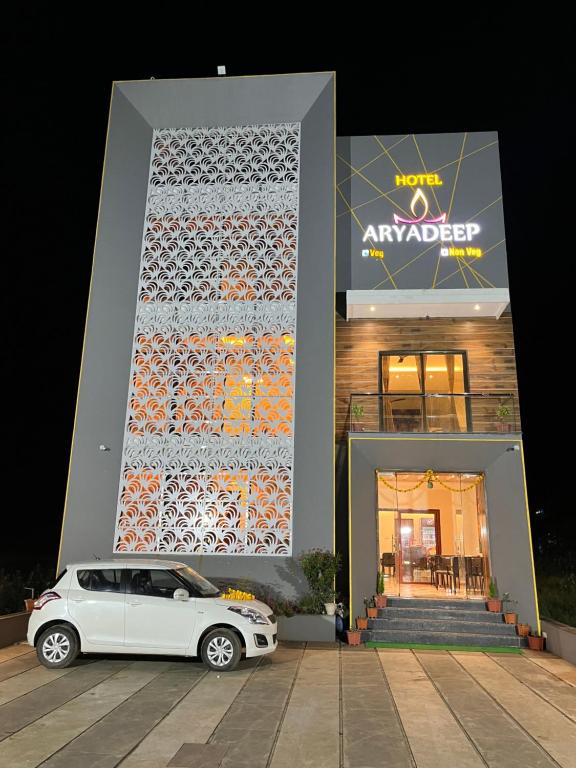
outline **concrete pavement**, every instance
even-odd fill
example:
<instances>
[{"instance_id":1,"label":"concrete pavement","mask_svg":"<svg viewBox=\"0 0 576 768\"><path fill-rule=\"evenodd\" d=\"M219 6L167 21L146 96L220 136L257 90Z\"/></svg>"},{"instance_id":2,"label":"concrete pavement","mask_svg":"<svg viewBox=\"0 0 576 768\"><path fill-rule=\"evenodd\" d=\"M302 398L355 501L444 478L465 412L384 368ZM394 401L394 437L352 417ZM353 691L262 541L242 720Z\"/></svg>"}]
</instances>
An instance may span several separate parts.
<instances>
[{"instance_id":1,"label":"concrete pavement","mask_svg":"<svg viewBox=\"0 0 576 768\"><path fill-rule=\"evenodd\" d=\"M47 670L36 663L34 650L23 644L0 650L0 765L15 768L166 768L308 768L436 768L440 766L518 768L576 767L576 667L551 655L527 651L520 655L352 648L336 645L286 644L271 656L242 662L236 671L224 675L207 671L198 661L146 657L85 657L67 670Z\"/></svg>"}]
</instances>

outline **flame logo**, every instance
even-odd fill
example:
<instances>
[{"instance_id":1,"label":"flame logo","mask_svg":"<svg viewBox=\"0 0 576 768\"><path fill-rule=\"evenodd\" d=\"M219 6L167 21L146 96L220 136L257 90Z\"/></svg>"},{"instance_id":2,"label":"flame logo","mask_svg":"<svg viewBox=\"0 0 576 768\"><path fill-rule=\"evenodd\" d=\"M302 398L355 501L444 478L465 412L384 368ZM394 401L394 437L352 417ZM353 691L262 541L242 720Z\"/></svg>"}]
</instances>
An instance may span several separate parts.
<instances>
[{"instance_id":1,"label":"flame logo","mask_svg":"<svg viewBox=\"0 0 576 768\"><path fill-rule=\"evenodd\" d=\"M445 223L446 219L446 212L435 218L426 218L429 214L429 205L426 197L419 187L414 194L410 204L410 210L414 218L412 219L405 219L400 217L396 214L392 215L396 224L417 224L422 222L431 224L440 223ZM418 209L422 210L419 217L417 213Z\"/></svg>"}]
</instances>

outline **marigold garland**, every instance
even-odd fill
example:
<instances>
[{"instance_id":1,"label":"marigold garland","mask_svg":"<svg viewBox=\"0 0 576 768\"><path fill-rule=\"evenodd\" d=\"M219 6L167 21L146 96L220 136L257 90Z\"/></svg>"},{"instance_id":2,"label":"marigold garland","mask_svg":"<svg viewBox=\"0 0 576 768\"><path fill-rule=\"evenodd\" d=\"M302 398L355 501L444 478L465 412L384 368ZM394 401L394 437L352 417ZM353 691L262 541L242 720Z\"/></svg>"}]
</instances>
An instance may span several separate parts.
<instances>
[{"instance_id":1,"label":"marigold garland","mask_svg":"<svg viewBox=\"0 0 576 768\"><path fill-rule=\"evenodd\" d=\"M253 600L256 598L253 594L229 587L227 592L221 595L221 599L232 600Z\"/></svg>"},{"instance_id":2,"label":"marigold garland","mask_svg":"<svg viewBox=\"0 0 576 768\"><path fill-rule=\"evenodd\" d=\"M476 487L482 481L482 474L471 484L463 488L453 488L446 484L444 481L440 480L434 470L427 469L422 480L413 486L405 489L398 488L390 483L381 475L379 477L380 481L391 490L401 493L409 493L414 491L421 487L425 483L431 483L435 482L449 491L456 493L468 491Z\"/></svg>"}]
</instances>

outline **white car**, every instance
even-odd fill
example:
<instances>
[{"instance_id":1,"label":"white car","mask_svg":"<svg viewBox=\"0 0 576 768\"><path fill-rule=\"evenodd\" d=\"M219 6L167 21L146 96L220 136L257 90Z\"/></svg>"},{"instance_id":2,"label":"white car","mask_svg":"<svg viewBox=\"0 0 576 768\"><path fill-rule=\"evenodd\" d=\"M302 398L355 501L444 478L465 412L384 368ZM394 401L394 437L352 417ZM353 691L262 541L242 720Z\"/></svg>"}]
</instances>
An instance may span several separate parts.
<instances>
[{"instance_id":1,"label":"white car","mask_svg":"<svg viewBox=\"0 0 576 768\"><path fill-rule=\"evenodd\" d=\"M36 648L40 662L50 668L66 667L81 653L122 653L200 656L208 667L221 671L234 670L244 650L246 658L272 653L277 648L277 621L270 608L260 601L223 599L219 589L187 565L178 562L151 560L92 561L68 565L52 589L44 592L36 601L29 622L27 642Z\"/></svg>"}]
</instances>

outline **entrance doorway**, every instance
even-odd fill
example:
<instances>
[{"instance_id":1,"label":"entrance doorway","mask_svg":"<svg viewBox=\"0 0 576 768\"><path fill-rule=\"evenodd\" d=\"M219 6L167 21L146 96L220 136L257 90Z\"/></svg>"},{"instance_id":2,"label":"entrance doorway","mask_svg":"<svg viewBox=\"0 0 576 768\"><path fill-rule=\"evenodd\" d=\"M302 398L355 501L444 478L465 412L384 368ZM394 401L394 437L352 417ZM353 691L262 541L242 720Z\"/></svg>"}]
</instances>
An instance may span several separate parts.
<instances>
[{"instance_id":1,"label":"entrance doorway","mask_svg":"<svg viewBox=\"0 0 576 768\"><path fill-rule=\"evenodd\" d=\"M488 591L490 572L488 550L488 536L484 497L484 479L482 473L416 472L398 472L381 470L377 473L377 535L378 557L384 580L386 594L407 597L484 598Z\"/></svg>"}]
</instances>

